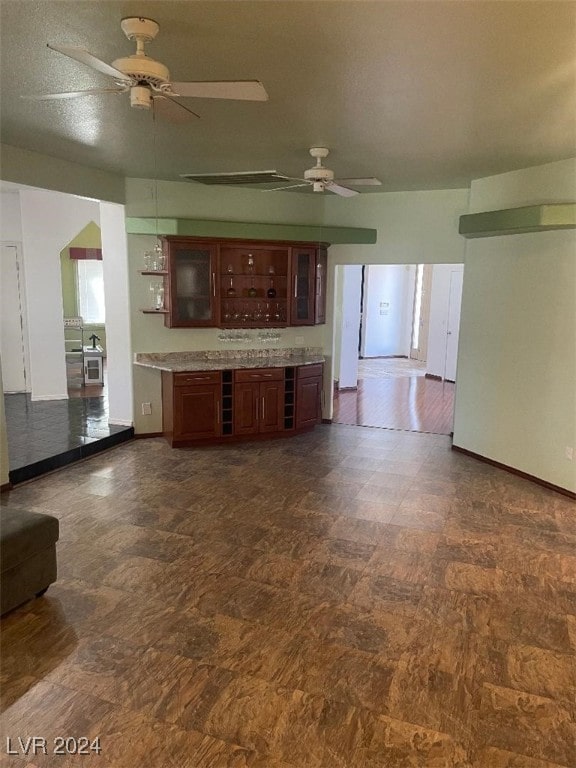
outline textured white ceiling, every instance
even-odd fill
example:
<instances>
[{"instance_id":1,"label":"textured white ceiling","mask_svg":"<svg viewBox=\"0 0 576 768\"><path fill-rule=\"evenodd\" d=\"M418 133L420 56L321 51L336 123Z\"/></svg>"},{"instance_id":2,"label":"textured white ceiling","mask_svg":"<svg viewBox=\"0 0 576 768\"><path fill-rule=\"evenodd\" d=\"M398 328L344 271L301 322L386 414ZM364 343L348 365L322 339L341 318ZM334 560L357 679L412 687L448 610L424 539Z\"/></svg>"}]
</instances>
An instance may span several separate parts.
<instances>
[{"instance_id":1,"label":"textured white ceiling","mask_svg":"<svg viewBox=\"0 0 576 768\"><path fill-rule=\"evenodd\" d=\"M470 179L574 156L576 151L576 2L514 2L389 0L285 0L185 2L68 0L1 0L1 141L133 177L177 178L180 173L276 169L298 177L313 163L306 150L317 144L331 148L327 164L339 177L378 176L385 186L370 191L466 187ZM176 123L163 119L153 124L151 113L130 109L128 97L111 95L55 102L23 101L19 95L111 85L109 79L47 48L46 43L80 45L107 62L133 52L133 46L120 31L119 22L126 15L143 15L159 21L161 32L146 52L167 65L174 80L261 79L271 99L263 103L185 100L202 118Z\"/></svg>"}]
</instances>

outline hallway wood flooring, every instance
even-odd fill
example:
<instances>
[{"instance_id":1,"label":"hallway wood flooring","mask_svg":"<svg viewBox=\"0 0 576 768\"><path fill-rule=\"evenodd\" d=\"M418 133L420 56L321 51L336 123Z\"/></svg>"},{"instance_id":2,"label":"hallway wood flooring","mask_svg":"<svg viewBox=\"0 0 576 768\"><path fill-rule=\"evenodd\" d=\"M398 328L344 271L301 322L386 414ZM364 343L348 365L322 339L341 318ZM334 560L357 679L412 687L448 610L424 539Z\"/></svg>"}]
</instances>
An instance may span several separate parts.
<instances>
[{"instance_id":1,"label":"hallway wood flooring","mask_svg":"<svg viewBox=\"0 0 576 768\"><path fill-rule=\"evenodd\" d=\"M454 383L417 376L379 377L358 378L358 390L335 391L333 406L333 419L334 423L449 435L452 433L454 405Z\"/></svg>"},{"instance_id":2,"label":"hallway wood flooring","mask_svg":"<svg viewBox=\"0 0 576 768\"><path fill-rule=\"evenodd\" d=\"M15 489L2 497L4 504L53 513L60 519L59 578L46 594L5 616L2 622L2 765L71 768L570 768L576 766L576 504L563 496L453 451L446 436L321 424L314 432L286 440L172 451L162 439L133 441ZM52 755L53 736L99 737L103 754L81 757ZM33 735L47 738L50 755L6 756L6 739Z\"/></svg>"}]
</instances>

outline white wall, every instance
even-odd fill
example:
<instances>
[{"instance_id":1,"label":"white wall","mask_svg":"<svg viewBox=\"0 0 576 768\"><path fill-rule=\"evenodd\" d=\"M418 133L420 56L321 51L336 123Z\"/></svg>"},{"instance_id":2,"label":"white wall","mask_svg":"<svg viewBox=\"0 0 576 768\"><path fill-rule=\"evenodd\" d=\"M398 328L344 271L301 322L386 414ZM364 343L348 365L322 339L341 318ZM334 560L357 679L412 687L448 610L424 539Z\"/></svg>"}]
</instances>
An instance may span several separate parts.
<instances>
[{"instance_id":1,"label":"white wall","mask_svg":"<svg viewBox=\"0 0 576 768\"><path fill-rule=\"evenodd\" d=\"M392 356L408 356L410 349L410 310L413 302L414 282L414 268L407 265L371 265L366 267L364 291L364 307L362 353L363 357Z\"/></svg>"},{"instance_id":2,"label":"white wall","mask_svg":"<svg viewBox=\"0 0 576 768\"><path fill-rule=\"evenodd\" d=\"M444 264L442 265L434 265L432 276L427 359L426 366L426 373L445 378L446 353L451 273L456 271L463 272L464 265Z\"/></svg>"},{"instance_id":3,"label":"white wall","mask_svg":"<svg viewBox=\"0 0 576 768\"><path fill-rule=\"evenodd\" d=\"M26 287L30 359L30 380L33 400L68 398L65 363L60 252L71 239L92 220L99 224L99 207L97 203L63 194L42 190L27 189L20 192L20 200L22 216L22 237Z\"/></svg>"},{"instance_id":4,"label":"white wall","mask_svg":"<svg viewBox=\"0 0 576 768\"><path fill-rule=\"evenodd\" d=\"M2 189L0 193L0 240L3 242L21 242L22 238L21 216L19 192L15 190L10 191Z\"/></svg>"},{"instance_id":5,"label":"white wall","mask_svg":"<svg viewBox=\"0 0 576 768\"><path fill-rule=\"evenodd\" d=\"M8 445L5 412L4 396L0 397L0 485L6 485L9 481L9 462ZM0 358L0 387L2 387L2 362ZM3 387L1 391L3 392Z\"/></svg>"},{"instance_id":6,"label":"white wall","mask_svg":"<svg viewBox=\"0 0 576 768\"><path fill-rule=\"evenodd\" d=\"M125 227L124 206L111 203L100 203L100 221L103 256L103 268L106 314L106 331L109 421L114 424L133 425L133 392L132 385L133 371L131 345L127 245Z\"/></svg>"},{"instance_id":7,"label":"white wall","mask_svg":"<svg viewBox=\"0 0 576 768\"><path fill-rule=\"evenodd\" d=\"M454 444L568 490L576 491L576 465L565 457L566 446L576 447L576 231L565 230L467 240L460 334L459 362L455 409ZM471 210L476 211L514 207L532 201L576 200L576 166L574 161L565 161L474 181L471 188Z\"/></svg>"},{"instance_id":8,"label":"white wall","mask_svg":"<svg viewBox=\"0 0 576 768\"><path fill-rule=\"evenodd\" d=\"M341 321L339 367L336 377L340 389L357 387L358 374L358 355L359 325L362 279L362 265L339 267L340 278L342 282L341 305Z\"/></svg>"}]
</instances>

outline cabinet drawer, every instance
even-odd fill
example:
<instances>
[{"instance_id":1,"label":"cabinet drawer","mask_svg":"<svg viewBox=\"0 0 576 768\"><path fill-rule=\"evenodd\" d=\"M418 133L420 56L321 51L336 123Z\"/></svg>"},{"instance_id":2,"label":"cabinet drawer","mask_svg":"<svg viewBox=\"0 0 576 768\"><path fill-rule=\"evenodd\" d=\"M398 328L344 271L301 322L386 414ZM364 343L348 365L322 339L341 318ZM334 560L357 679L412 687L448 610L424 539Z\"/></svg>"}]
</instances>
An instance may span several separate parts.
<instances>
[{"instance_id":1,"label":"cabinet drawer","mask_svg":"<svg viewBox=\"0 0 576 768\"><path fill-rule=\"evenodd\" d=\"M284 380L284 368L261 368L259 369L253 369L235 370L235 381L244 383L251 382L277 380Z\"/></svg>"},{"instance_id":2,"label":"cabinet drawer","mask_svg":"<svg viewBox=\"0 0 576 768\"><path fill-rule=\"evenodd\" d=\"M306 378L317 377L321 377L323 372L323 363L315 364L301 366L298 369L298 379L300 380Z\"/></svg>"},{"instance_id":3,"label":"cabinet drawer","mask_svg":"<svg viewBox=\"0 0 576 768\"><path fill-rule=\"evenodd\" d=\"M174 374L173 382L174 386L179 386L211 383L216 384L220 383L221 377L221 371L208 371L206 372L199 372L177 373Z\"/></svg>"}]
</instances>

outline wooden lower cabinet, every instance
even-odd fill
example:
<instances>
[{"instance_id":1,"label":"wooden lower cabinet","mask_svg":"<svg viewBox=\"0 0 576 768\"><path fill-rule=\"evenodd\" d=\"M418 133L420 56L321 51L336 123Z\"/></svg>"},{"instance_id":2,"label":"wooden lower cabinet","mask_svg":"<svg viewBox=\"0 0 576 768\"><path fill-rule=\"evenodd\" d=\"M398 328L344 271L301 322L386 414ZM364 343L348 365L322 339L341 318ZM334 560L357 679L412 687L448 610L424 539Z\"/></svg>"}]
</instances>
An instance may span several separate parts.
<instances>
[{"instance_id":1,"label":"wooden lower cabinet","mask_svg":"<svg viewBox=\"0 0 576 768\"><path fill-rule=\"evenodd\" d=\"M284 398L284 368L275 369L261 369L239 370L235 372L234 399L234 434L242 435L280 432L283 428Z\"/></svg>"},{"instance_id":2,"label":"wooden lower cabinet","mask_svg":"<svg viewBox=\"0 0 576 768\"><path fill-rule=\"evenodd\" d=\"M296 429L312 426L321 422L321 406L323 385L322 366L322 365L301 366L297 370L296 397Z\"/></svg>"},{"instance_id":3,"label":"wooden lower cabinet","mask_svg":"<svg viewBox=\"0 0 576 768\"><path fill-rule=\"evenodd\" d=\"M222 389L220 372L173 374L163 371L163 432L173 443L212 438L221 436L221 393Z\"/></svg>"},{"instance_id":4,"label":"wooden lower cabinet","mask_svg":"<svg viewBox=\"0 0 576 768\"><path fill-rule=\"evenodd\" d=\"M314 426L321 421L320 407L322 386L322 364L290 368L270 368L184 373L162 372L163 432L172 446L200 443L206 441L223 441L269 435L285 435ZM294 389L294 373L296 373L296 393Z\"/></svg>"}]
</instances>

